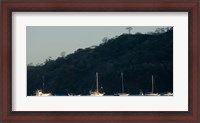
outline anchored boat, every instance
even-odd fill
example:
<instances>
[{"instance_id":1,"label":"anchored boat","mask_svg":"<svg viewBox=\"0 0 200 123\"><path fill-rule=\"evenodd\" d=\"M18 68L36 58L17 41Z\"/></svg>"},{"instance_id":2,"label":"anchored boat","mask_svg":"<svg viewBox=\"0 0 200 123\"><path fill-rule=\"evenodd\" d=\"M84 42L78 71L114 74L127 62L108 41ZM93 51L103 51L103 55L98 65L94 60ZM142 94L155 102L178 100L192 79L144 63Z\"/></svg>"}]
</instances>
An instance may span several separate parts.
<instances>
[{"instance_id":1,"label":"anchored boat","mask_svg":"<svg viewBox=\"0 0 200 123\"><path fill-rule=\"evenodd\" d=\"M155 93L154 90L154 78L152 74L152 91L148 93L145 94L145 96L160 96L160 94L159 93Z\"/></svg>"},{"instance_id":2,"label":"anchored boat","mask_svg":"<svg viewBox=\"0 0 200 123\"><path fill-rule=\"evenodd\" d=\"M123 72L121 72L121 77L122 89L122 93L118 93L118 96L128 96L129 94L130 93L125 93L124 90L124 85L123 76Z\"/></svg>"},{"instance_id":3,"label":"anchored boat","mask_svg":"<svg viewBox=\"0 0 200 123\"><path fill-rule=\"evenodd\" d=\"M99 90L98 83L99 85L98 76L98 72L96 72L96 90L94 91L90 91L90 96L102 96L106 93L99 92Z\"/></svg>"},{"instance_id":4,"label":"anchored boat","mask_svg":"<svg viewBox=\"0 0 200 123\"><path fill-rule=\"evenodd\" d=\"M43 89L40 89L36 90L35 95L36 96L52 96L52 94L50 93L43 93L44 87L44 75L43 77Z\"/></svg>"}]
</instances>

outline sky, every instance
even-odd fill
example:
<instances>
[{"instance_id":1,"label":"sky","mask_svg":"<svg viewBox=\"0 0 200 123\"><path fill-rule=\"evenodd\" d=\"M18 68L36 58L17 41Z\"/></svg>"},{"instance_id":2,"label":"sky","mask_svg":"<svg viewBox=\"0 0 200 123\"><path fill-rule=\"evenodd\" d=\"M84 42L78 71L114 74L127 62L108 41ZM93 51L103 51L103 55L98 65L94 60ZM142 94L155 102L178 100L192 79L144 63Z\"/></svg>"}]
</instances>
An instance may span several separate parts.
<instances>
[{"instance_id":1,"label":"sky","mask_svg":"<svg viewBox=\"0 0 200 123\"><path fill-rule=\"evenodd\" d=\"M128 33L128 31L125 26L27 26L26 29L26 46L27 60L27 64L33 63L31 64L35 65L43 63L44 63L44 61L50 57L54 60L55 59L61 56L61 52L66 52L66 56L68 54L74 53L73 52L80 48L85 48L96 45L99 45L104 37L111 38L118 36L124 33ZM134 26L130 33L135 34L136 32L145 33L150 32L154 32L157 28L161 28L157 26L151 27L153 26Z\"/></svg>"}]
</instances>

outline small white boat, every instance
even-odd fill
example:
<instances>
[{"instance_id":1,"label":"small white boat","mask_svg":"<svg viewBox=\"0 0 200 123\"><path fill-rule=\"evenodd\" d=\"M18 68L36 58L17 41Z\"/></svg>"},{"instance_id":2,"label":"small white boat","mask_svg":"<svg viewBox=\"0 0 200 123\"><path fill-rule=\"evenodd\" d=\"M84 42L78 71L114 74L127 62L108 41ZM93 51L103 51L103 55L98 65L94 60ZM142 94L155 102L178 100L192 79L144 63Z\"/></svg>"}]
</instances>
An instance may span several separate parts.
<instances>
[{"instance_id":1,"label":"small white boat","mask_svg":"<svg viewBox=\"0 0 200 123\"><path fill-rule=\"evenodd\" d=\"M52 96L52 94L50 93L43 93L42 90L36 90L36 96Z\"/></svg>"},{"instance_id":2,"label":"small white boat","mask_svg":"<svg viewBox=\"0 0 200 123\"><path fill-rule=\"evenodd\" d=\"M154 93L154 78L152 74L152 91L148 93L145 94L145 96L160 96L160 94L158 93Z\"/></svg>"},{"instance_id":3,"label":"small white boat","mask_svg":"<svg viewBox=\"0 0 200 123\"><path fill-rule=\"evenodd\" d=\"M169 92L168 92L164 94L162 95L164 96L173 96L173 93Z\"/></svg>"},{"instance_id":4,"label":"small white boat","mask_svg":"<svg viewBox=\"0 0 200 123\"><path fill-rule=\"evenodd\" d=\"M118 93L118 96L129 96L129 93Z\"/></svg>"},{"instance_id":5,"label":"small white boat","mask_svg":"<svg viewBox=\"0 0 200 123\"><path fill-rule=\"evenodd\" d=\"M68 93L67 96L81 96L81 94L77 95Z\"/></svg>"},{"instance_id":6,"label":"small white boat","mask_svg":"<svg viewBox=\"0 0 200 123\"><path fill-rule=\"evenodd\" d=\"M90 91L90 96L102 96L106 93L102 93L95 91L94 92Z\"/></svg>"},{"instance_id":7,"label":"small white boat","mask_svg":"<svg viewBox=\"0 0 200 123\"><path fill-rule=\"evenodd\" d=\"M90 91L90 96L102 96L106 93L99 92L98 81L98 72L96 72L96 90L94 91Z\"/></svg>"},{"instance_id":8,"label":"small white boat","mask_svg":"<svg viewBox=\"0 0 200 123\"><path fill-rule=\"evenodd\" d=\"M52 96L52 94L50 93L43 93L42 89L38 89L37 91L36 89L35 96ZM43 77L43 91L44 89L44 75Z\"/></svg>"},{"instance_id":9,"label":"small white boat","mask_svg":"<svg viewBox=\"0 0 200 123\"><path fill-rule=\"evenodd\" d=\"M129 93L125 93L124 90L124 85L123 76L123 72L121 72L121 76L122 88L122 93L118 93L118 96L129 96Z\"/></svg>"},{"instance_id":10,"label":"small white boat","mask_svg":"<svg viewBox=\"0 0 200 123\"><path fill-rule=\"evenodd\" d=\"M158 93L146 93L145 96L160 96L160 94Z\"/></svg>"},{"instance_id":11,"label":"small white boat","mask_svg":"<svg viewBox=\"0 0 200 123\"><path fill-rule=\"evenodd\" d=\"M143 96L144 96L144 94L142 90L140 88L140 94L138 95Z\"/></svg>"}]
</instances>

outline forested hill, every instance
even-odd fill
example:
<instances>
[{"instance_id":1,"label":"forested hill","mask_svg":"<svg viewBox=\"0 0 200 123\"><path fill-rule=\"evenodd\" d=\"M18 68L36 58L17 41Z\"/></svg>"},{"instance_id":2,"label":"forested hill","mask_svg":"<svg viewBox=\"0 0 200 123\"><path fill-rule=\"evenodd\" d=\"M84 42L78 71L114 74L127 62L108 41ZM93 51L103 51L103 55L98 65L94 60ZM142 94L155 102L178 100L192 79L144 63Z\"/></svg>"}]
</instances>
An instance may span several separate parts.
<instances>
[{"instance_id":1,"label":"forested hill","mask_svg":"<svg viewBox=\"0 0 200 123\"><path fill-rule=\"evenodd\" d=\"M44 78L44 91L51 92L56 95L67 95L68 93L81 94L89 94L89 91L95 87L95 80L96 82L95 73L98 72L99 74L99 79L100 85L104 88L100 88L107 94L111 94L121 92L121 78L120 73L123 72L124 76L124 85L125 91L134 94L139 93L140 89L146 92L151 91L151 76L154 75L155 85L155 91L160 92L165 92L169 91L173 92L173 29L170 29L162 33L142 34L123 34L117 37L110 39L105 39L103 43L98 46L89 47L84 49L79 49L73 53L66 56L59 57L55 60L47 59L44 64L40 65L32 66L34 65L28 65L27 70L27 95L33 95L35 90L42 89L43 83L43 76Z\"/></svg>"}]
</instances>

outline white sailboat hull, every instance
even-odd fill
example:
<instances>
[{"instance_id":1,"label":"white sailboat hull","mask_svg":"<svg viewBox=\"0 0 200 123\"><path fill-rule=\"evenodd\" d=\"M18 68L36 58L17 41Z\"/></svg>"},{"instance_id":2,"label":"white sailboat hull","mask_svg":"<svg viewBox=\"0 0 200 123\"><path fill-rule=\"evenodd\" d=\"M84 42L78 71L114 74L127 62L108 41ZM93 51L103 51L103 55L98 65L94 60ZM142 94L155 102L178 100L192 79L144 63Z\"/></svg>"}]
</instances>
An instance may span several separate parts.
<instances>
[{"instance_id":1,"label":"white sailboat hull","mask_svg":"<svg viewBox=\"0 0 200 123\"><path fill-rule=\"evenodd\" d=\"M104 94L105 93L95 92L90 92L90 96L103 96Z\"/></svg>"},{"instance_id":2,"label":"white sailboat hull","mask_svg":"<svg viewBox=\"0 0 200 123\"><path fill-rule=\"evenodd\" d=\"M50 93L43 93L42 90L37 90L36 92L36 96L52 96L52 94Z\"/></svg>"},{"instance_id":3,"label":"white sailboat hull","mask_svg":"<svg viewBox=\"0 0 200 123\"><path fill-rule=\"evenodd\" d=\"M118 93L118 96L129 96L129 94L127 93Z\"/></svg>"},{"instance_id":4,"label":"white sailboat hull","mask_svg":"<svg viewBox=\"0 0 200 123\"><path fill-rule=\"evenodd\" d=\"M141 96L144 96L144 94L142 93L138 94Z\"/></svg>"},{"instance_id":5,"label":"white sailboat hull","mask_svg":"<svg viewBox=\"0 0 200 123\"><path fill-rule=\"evenodd\" d=\"M173 93L169 93L171 92L164 94L162 95L166 96L173 96Z\"/></svg>"},{"instance_id":6,"label":"white sailboat hull","mask_svg":"<svg viewBox=\"0 0 200 123\"><path fill-rule=\"evenodd\" d=\"M149 93L145 94L145 96L160 96L160 94L158 93Z\"/></svg>"},{"instance_id":7,"label":"white sailboat hull","mask_svg":"<svg viewBox=\"0 0 200 123\"><path fill-rule=\"evenodd\" d=\"M44 93L40 95L38 96L51 96L53 94L49 93Z\"/></svg>"}]
</instances>

